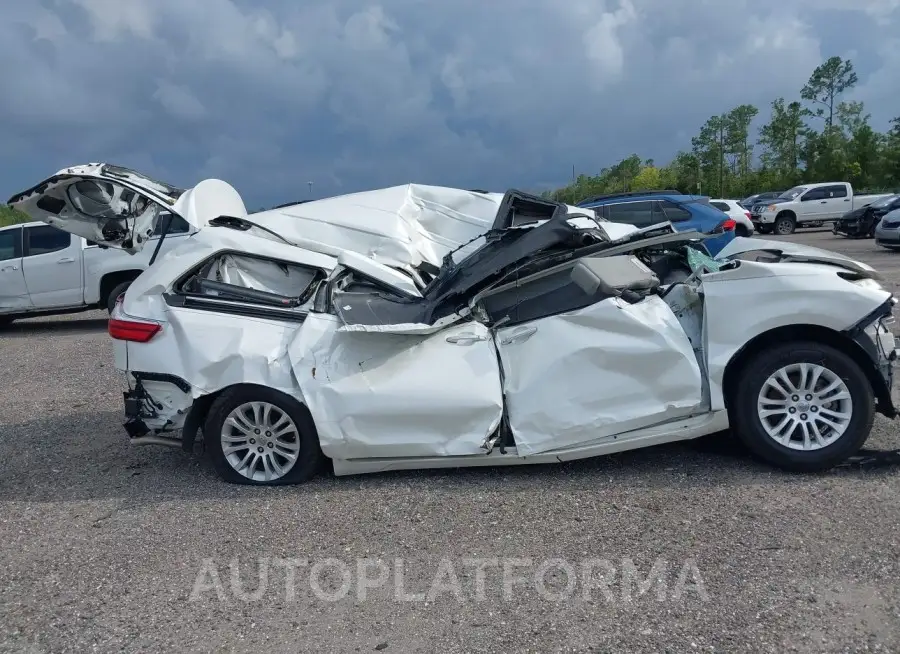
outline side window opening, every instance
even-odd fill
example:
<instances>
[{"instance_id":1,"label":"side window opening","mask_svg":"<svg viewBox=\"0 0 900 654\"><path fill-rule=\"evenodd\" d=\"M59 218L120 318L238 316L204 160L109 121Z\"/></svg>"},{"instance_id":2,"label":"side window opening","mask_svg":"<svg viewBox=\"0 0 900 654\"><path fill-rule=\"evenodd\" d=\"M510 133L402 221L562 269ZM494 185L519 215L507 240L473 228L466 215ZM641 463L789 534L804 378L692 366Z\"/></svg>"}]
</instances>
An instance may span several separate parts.
<instances>
[{"instance_id":1,"label":"side window opening","mask_svg":"<svg viewBox=\"0 0 900 654\"><path fill-rule=\"evenodd\" d=\"M388 325L419 324L425 320L425 307L421 300L403 297L386 288L377 282L369 279L354 271L349 271L347 274L335 280L331 292L331 309L346 325Z\"/></svg>"},{"instance_id":2,"label":"side window opening","mask_svg":"<svg viewBox=\"0 0 900 654\"><path fill-rule=\"evenodd\" d=\"M72 235L49 225L30 227L25 228L25 256L33 256L61 251L67 249L71 245Z\"/></svg>"},{"instance_id":3,"label":"side window opening","mask_svg":"<svg viewBox=\"0 0 900 654\"><path fill-rule=\"evenodd\" d=\"M4 261L21 258L22 254L22 228L15 228L0 232L0 261Z\"/></svg>"},{"instance_id":4,"label":"side window opening","mask_svg":"<svg viewBox=\"0 0 900 654\"><path fill-rule=\"evenodd\" d=\"M302 306L308 302L325 276L321 270L288 263L235 253L222 253L205 262L176 287L176 291L189 296L198 296L291 308Z\"/></svg>"},{"instance_id":5,"label":"side window opening","mask_svg":"<svg viewBox=\"0 0 900 654\"><path fill-rule=\"evenodd\" d=\"M484 295L479 303L477 310L483 320L496 326L517 324L580 309L612 297L620 297L630 302L637 302L654 292L661 283L655 272L633 255L606 257L584 257L518 281L503 285Z\"/></svg>"}]
</instances>

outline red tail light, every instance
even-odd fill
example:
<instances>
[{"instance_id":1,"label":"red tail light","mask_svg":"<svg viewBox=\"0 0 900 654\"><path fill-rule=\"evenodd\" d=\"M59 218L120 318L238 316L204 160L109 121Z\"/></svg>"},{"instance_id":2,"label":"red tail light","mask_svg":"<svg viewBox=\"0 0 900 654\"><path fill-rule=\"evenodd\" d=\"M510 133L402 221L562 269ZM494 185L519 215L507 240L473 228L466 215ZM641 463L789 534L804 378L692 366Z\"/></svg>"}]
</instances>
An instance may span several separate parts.
<instances>
[{"instance_id":1,"label":"red tail light","mask_svg":"<svg viewBox=\"0 0 900 654\"><path fill-rule=\"evenodd\" d=\"M110 318L108 325L108 333L113 339L140 343L146 343L162 330L162 326L154 322L148 322Z\"/></svg>"},{"instance_id":2,"label":"red tail light","mask_svg":"<svg viewBox=\"0 0 900 654\"><path fill-rule=\"evenodd\" d=\"M745 211L744 213L748 220L752 219L751 213L749 211Z\"/></svg>"},{"instance_id":3,"label":"red tail light","mask_svg":"<svg viewBox=\"0 0 900 654\"><path fill-rule=\"evenodd\" d=\"M717 225L712 231L712 233L723 233L729 231L734 231L736 227L736 223L732 218L728 218Z\"/></svg>"}]
</instances>

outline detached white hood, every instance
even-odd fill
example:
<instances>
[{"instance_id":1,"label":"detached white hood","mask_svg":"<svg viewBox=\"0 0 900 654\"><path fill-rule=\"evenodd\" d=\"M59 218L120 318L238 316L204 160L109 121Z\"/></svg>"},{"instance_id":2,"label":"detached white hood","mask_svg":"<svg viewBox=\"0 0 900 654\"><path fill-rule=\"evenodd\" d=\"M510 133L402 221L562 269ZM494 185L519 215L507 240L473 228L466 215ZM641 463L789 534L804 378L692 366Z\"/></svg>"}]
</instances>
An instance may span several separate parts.
<instances>
[{"instance_id":1,"label":"detached white hood","mask_svg":"<svg viewBox=\"0 0 900 654\"><path fill-rule=\"evenodd\" d=\"M714 257L721 260L732 258L742 254L759 251L779 256L785 260L836 265L875 279L881 279L880 274L871 266L841 254L823 249L788 241L778 241L754 238L736 237Z\"/></svg>"},{"instance_id":2,"label":"detached white hood","mask_svg":"<svg viewBox=\"0 0 900 654\"><path fill-rule=\"evenodd\" d=\"M245 217L247 212L240 195L229 185L221 180L209 179L186 191L151 179L132 170L108 164L94 163L64 169L33 187L10 198L8 204L35 219L103 245L132 253L140 252L154 231L161 216L167 213L179 216L196 229L203 227L212 219L222 215Z\"/></svg>"}]
</instances>

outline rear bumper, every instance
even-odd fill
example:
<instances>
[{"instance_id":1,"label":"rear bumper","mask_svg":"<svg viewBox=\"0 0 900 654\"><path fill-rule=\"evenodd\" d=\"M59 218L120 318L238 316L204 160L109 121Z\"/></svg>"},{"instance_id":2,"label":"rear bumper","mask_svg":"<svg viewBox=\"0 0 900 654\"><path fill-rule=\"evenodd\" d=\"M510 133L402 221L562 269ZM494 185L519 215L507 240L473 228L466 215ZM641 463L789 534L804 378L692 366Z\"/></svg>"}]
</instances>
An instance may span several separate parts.
<instances>
[{"instance_id":1,"label":"rear bumper","mask_svg":"<svg viewBox=\"0 0 900 654\"><path fill-rule=\"evenodd\" d=\"M123 393L124 412L126 420L125 428L130 438L136 438L148 435L170 432L182 428L186 416L193 404L192 386L181 378L170 374L128 371L129 390Z\"/></svg>"}]
</instances>

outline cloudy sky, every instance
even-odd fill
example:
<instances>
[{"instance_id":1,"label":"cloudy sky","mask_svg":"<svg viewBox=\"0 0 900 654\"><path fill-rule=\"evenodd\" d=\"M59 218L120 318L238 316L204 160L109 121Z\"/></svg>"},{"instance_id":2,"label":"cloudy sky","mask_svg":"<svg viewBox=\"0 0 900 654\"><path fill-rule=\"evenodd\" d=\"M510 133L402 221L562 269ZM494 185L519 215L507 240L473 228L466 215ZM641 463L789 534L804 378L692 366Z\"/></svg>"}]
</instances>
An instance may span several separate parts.
<instances>
[{"instance_id":1,"label":"cloudy sky","mask_svg":"<svg viewBox=\"0 0 900 654\"><path fill-rule=\"evenodd\" d=\"M900 0L285 0L2 0L0 94L0 189L8 196L68 165L96 161L119 163L181 187L214 176L233 183L251 208L310 197L326 195L413 181L501 190L511 186L535 190L566 183L573 168L590 174L634 151L662 162L684 147L706 118L743 102L758 104L766 115L769 101L780 95L794 99L813 68L831 54L852 58L861 80L851 97L865 101L878 129L900 112Z\"/></svg>"}]
</instances>

